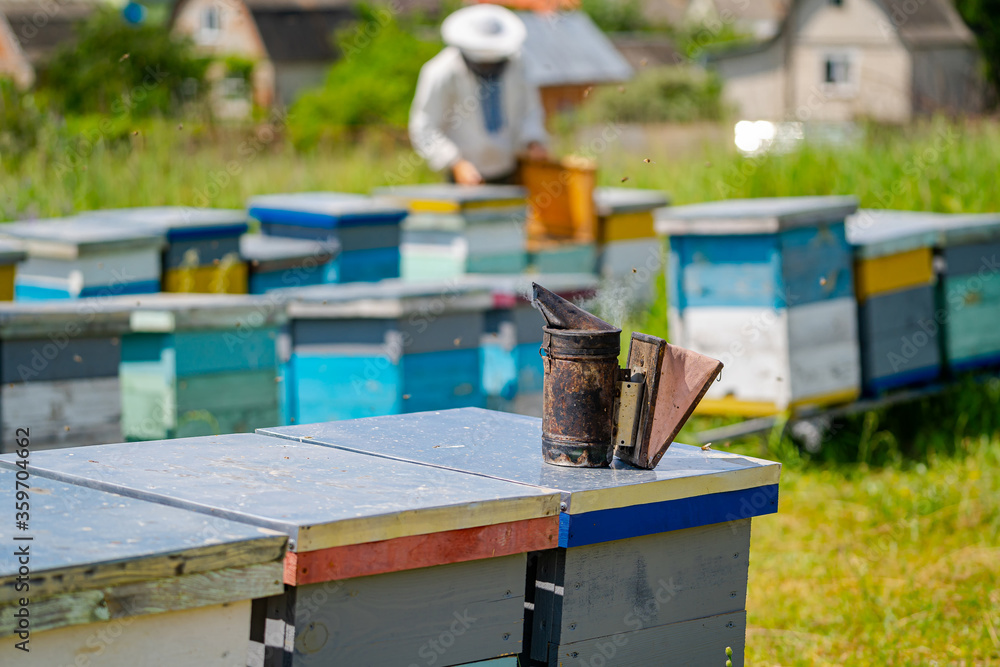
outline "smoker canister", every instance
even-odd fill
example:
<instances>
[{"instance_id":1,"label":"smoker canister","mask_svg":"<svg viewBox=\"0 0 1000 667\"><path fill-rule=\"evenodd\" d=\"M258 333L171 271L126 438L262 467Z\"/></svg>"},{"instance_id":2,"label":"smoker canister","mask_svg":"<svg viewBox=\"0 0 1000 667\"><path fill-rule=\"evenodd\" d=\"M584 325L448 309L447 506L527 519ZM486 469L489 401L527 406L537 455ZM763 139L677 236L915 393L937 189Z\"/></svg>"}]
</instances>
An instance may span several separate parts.
<instances>
[{"instance_id":1,"label":"smoker canister","mask_svg":"<svg viewBox=\"0 0 1000 667\"><path fill-rule=\"evenodd\" d=\"M544 369L542 439L543 456L546 462L558 465L584 467L601 467L609 465L614 455L613 427L621 330L616 328L601 331L553 328L543 327L542 353Z\"/></svg>"}]
</instances>

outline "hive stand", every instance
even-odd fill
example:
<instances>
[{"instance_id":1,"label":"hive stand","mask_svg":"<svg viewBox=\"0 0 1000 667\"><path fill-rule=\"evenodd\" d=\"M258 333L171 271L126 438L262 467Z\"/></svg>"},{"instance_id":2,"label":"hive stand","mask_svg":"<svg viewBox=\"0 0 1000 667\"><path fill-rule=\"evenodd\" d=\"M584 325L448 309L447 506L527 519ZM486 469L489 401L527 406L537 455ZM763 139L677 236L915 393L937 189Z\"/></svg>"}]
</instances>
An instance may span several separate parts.
<instances>
[{"instance_id":1,"label":"hive stand","mask_svg":"<svg viewBox=\"0 0 1000 667\"><path fill-rule=\"evenodd\" d=\"M846 239L844 219L858 208L854 197L790 197L723 201L657 210L657 231L670 237L667 284L670 342L723 361L726 369L697 408L702 413L762 416L795 409L851 402L861 393L861 379L852 250Z\"/></svg>"},{"instance_id":2,"label":"hive stand","mask_svg":"<svg viewBox=\"0 0 1000 667\"><path fill-rule=\"evenodd\" d=\"M673 664L712 665L724 663L726 646L734 649L733 665L742 665L746 623L745 608L751 518L777 511L780 464L677 444L671 445L656 470L640 470L617 462L609 469L562 468L542 462L540 420L533 418L474 409L264 429L258 432L311 444L468 473L478 480L500 479L539 488L559 489L562 498L558 547L538 552L530 559L526 596L524 665L600 664L629 665Z\"/></svg>"},{"instance_id":3,"label":"hive stand","mask_svg":"<svg viewBox=\"0 0 1000 667\"><path fill-rule=\"evenodd\" d=\"M26 483L30 517L27 530L15 530L13 519L3 522L0 532L7 554L0 562L0 646L5 664L46 666L78 664L81 656L106 667L201 665L217 667L242 667L247 664L252 601L281 594L283 558L287 536L242 523L31 475ZM25 474L6 456L0 469L0 501L14 511L17 473ZM30 636L20 637L17 614L27 608ZM18 589L19 567L27 567L26 588ZM26 638L28 653L15 648ZM14 554L25 547L29 553L25 558ZM66 457L66 449L55 453Z\"/></svg>"},{"instance_id":4,"label":"hive stand","mask_svg":"<svg viewBox=\"0 0 1000 667\"><path fill-rule=\"evenodd\" d=\"M521 647L527 553L556 546L559 532L559 494L554 491L261 435L239 434L155 442L140 446L127 444L33 453L29 469L34 479L47 477L237 521L290 536L290 550L284 562L285 593L254 605L253 665L404 665L413 664L458 665L519 654Z\"/></svg>"}]
</instances>

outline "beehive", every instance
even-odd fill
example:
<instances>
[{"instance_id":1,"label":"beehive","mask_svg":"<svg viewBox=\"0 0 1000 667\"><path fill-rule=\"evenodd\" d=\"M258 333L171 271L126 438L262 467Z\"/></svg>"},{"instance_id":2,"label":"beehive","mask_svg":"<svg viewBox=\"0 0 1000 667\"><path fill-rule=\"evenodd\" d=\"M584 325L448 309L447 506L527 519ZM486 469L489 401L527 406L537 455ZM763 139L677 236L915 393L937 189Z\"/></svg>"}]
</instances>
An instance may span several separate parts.
<instances>
[{"instance_id":1,"label":"beehive","mask_svg":"<svg viewBox=\"0 0 1000 667\"><path fill-rule=\"evenodd\" d=\"M401 221L406 217L406 211L397 205L360 195L328 192L266 195L252 198L249 203L249 214L261 223L261 231L267 235L336 242L340 252L329 266L324 283L371 282L399 276L400 264L399 246Z\"/></svg>"},{"instance_id":2,"label":"beehive","mask_svg":"<svg viewBox=\"0 0 1000 667\"><path fill-rule=\"evenodd\" d=\"M332 262L340 251L336 242L247 234L240 239L240 250L249 267L249 291L253 294L261 294L277 289L324 284Z\"/></svg>"},{"instance_id":3,"label":"beehive","mask_svg":"<svg viewBox=\"0 0 1000 667\"><path fill-rule=\"evenodd\" d=\"M699 406L701 413L763 415L806 406L835 404L855 400L861 391L856 298L854 293L852 252L846 238L844 219L858 208L853 197L792 197L724 201L663 209L658 212L657 231L670 237L667 284L670 342L724 361L725 369L719 382L714 383Z\"/></svg>"},{"instance_id":4,"label":"beehive","mask_svg":"<svg viewBox=\"0 0 1000 667\"><path fill-rule=\"evenodd\" d=\"M611 289L628 290L622 293L643 303L650 303L655 296L655 281L662 271L661 244L655 232L654 211L669 204L667 198L661 192L628 188L599 188L594 192L595 203L598 215L598 250L597 271Z\"/></svg>"}]
</instances>

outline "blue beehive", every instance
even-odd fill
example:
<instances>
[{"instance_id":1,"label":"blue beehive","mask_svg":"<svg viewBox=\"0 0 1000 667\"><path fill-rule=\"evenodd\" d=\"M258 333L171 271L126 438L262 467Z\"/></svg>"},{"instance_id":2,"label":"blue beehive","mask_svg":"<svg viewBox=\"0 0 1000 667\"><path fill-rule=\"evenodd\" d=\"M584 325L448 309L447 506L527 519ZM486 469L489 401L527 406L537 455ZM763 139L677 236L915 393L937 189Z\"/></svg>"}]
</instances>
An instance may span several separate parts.
<instances>
[{"instance_id":1,"label":"blue beehive","mask_svg":"<svg viewBox=\"0 0 1000 667\"><path fill-rule=\"evenodd\" d=\"M440 283L406 283L398 280L369 285L360 284L345 286L325 285L275 293L287 299L292 354L284 372L289 418L297 423L343 419L458 407L484 407L479 346L483 334L484 314L493 303L488 289Z\"/></svg>"},{"instance_id":2,"label":"blue beehive","mask_svg":"<svg viewBox=\"0 0 1000 667\"><path fill-rule=\"evenodd\" d=\"M19 266L15 282L16 299L52 299L151 293L159 291L161 274L159 256L165 238L162 231L143 228L130 228L99 218L63 218L0 225L0 234L20 241L29 258Z\"/></svg>"},{"instance_id":3,"label":"blue beehive","mask_svg":"<svg viewBox=\"0 0 1000 667\"><path fill-rule=\"evenodd\" d=\"M657 232L670 236L668 275L669 333L672 342L723 361L726 367L720 381L713 384L698 408L702 413L764 415L802 406L843 403L854 399L860 394L860 370L851 245L847 242L844 219L858 208L854 197L790 197L782 198L723 201L658 210Z\"/></svg>"},{"instance_id":4,"label":"blue beehive","mask_svg":"<svg viewBox=\"0 0 1000 667\"><path fill-rule=\"evenodd\" d=\"M335 241L340 249L339 255L330 263L324 283L371 282L400 276L400 224L407 214L406 210L395 205L360 195L324 192L311 193L280 194L255 197L249 201L249 214L261 222L261 230L264 234L322 241Z\"/></svg>"}]
</instances>

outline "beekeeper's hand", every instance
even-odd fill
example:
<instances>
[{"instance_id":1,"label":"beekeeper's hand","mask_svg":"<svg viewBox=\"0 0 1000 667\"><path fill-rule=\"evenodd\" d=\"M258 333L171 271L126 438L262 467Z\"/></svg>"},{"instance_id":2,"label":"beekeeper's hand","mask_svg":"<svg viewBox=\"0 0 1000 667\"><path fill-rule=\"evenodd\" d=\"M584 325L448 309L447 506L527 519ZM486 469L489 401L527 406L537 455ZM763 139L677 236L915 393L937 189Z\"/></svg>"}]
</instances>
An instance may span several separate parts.
<instances>
[{"instance_id":1,"label":"beekeeper's hand","mask_svg":"<svg viewBox=\"0 0 1000 667\"><path fill-rule=\"evenodd\" d=\"M545 161L549 160L549 153L545 146L538 142L531 142L527 147L527 158L532 161Z\"/></svg>"},{"instance_id":2,"label":"beekeeper's hand","mask_svg":"<svg viewBox=\"0 0 1000 667\"><path fill-rule=\"evenodd\" d=\"M481 184L483 180L482 176L473 164L466 160L460 160L452 167L455 183L463 185L474 185Z\"/></svg>"}]
</instances>

